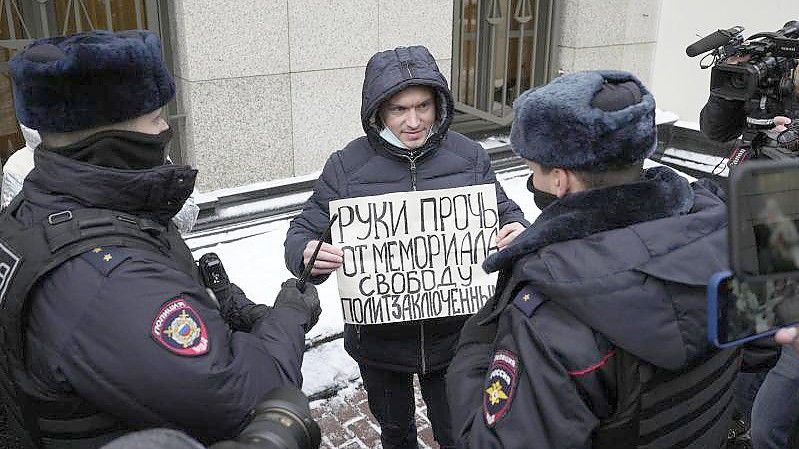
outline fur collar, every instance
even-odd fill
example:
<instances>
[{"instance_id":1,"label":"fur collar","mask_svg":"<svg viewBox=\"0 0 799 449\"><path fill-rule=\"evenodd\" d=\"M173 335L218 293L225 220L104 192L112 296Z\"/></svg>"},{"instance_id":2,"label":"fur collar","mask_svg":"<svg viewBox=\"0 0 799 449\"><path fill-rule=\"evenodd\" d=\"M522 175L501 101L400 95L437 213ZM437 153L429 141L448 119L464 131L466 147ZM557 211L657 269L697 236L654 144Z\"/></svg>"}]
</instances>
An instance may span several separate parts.
<instances>
[{"instance_id":1,"label":"fur collar","mask_svg":"<svg viewBox=\"0 0 799 449\"><path fill-rule=\"evenodd\" d=\"M511 245L502 251L495 253L487 258L483 265L486 272L493 272L508 267L521 257L553 243L582 238L602 232L626 227L638 223L688 213L694 205L694 193L688 181L673 170L667 167L655 167L644 171L641 181L612 187L588 190L565 196L544 209L534 223L515 239Z\"/></svg>"}]
</instances>

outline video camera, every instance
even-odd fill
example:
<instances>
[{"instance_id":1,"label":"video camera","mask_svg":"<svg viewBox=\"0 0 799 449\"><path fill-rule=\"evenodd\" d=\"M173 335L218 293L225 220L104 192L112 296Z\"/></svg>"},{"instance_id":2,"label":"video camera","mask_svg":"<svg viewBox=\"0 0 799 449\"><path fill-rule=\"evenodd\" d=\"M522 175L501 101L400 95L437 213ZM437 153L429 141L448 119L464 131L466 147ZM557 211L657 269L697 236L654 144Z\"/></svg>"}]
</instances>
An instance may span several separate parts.
<instances>
[{"instance_id":1,"label":"video camera","mask_svg":"<svg viewBox=\"0 0 799 449\"><path fill-rule=\"evenodd\" d=\"M749 146L756 157L764 156L773 159L781 159L799 156L799 128L792 128L781 135L773 135L765 131L774 127L773 117L786 116L792 119L798 116L799 104L794 77L799 57L799 21L790 21L777 31L757 33L745 39L742 33L744 29L741 25L715 32L686 47L686 55L693 57L711 51L699 62L702 69L712 67L710 89L710 95L727 100L742 101L747 117L743 135L744 145ZM705 62L708 57L713 57L710 63Z\"/></svg>"}]
</instances>

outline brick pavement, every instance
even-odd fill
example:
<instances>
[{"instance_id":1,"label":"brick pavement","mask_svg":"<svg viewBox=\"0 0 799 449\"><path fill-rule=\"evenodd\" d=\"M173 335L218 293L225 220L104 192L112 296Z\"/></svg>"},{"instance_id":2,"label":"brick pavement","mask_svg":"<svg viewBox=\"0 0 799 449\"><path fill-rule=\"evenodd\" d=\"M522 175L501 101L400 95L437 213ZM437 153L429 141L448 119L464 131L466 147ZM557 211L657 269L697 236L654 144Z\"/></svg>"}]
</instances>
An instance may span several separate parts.
<instances>
[{"instance_id":1,"label":"brick pavement","mask_svg":"<svg viewBox=\"0 0 799 449\"><path fill-rule=\"evenodd\" d=\"M320 426L322 433L321 449L381 449L379 427L373 415L369 412L366 393L361 384L357 384L342 391L336 396L331 399L316 401L311 404L312 414ZM439 449L438 443L434 443L432 429L426 415L426 407L421 397L418 382L415 380L416 412L416 420L419 449Z\"/></svg>"}]
</instances>

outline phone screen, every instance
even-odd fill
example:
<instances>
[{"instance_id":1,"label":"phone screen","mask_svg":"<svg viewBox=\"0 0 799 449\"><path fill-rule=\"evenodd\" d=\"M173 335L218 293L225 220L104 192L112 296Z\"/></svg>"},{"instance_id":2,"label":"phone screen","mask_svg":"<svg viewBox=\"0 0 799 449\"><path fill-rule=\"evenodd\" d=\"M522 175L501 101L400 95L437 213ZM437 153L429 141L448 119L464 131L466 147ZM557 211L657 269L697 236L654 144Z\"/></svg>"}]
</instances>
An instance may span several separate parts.
<instances>
[{"instance_id":1,"label":"phone screen","mask_svg":"<svg viewBox=\"0 0 799 449\"><path fill-rule=\"evenodd\" d=\"M770 167L744 170L742 176L736 176L735 191L735 218L732 222L732 240L735 251L735 272L751 277L787 274L799 271L799 179L796 175L796 171L780 170Z\"/></svg>"},{"instance_id":2,"label":"phone screen","mask_svg":"<svg viewBox=\"0 0 799 449\"><path fill-rule=\"evenodd\" d=\"M718 344L728 344L772 334L781 327L799 322L799 279L795 278L771 279L755 281L745 281L732 277L720 282L718 288Z\"/></svg>"}]
</instances>

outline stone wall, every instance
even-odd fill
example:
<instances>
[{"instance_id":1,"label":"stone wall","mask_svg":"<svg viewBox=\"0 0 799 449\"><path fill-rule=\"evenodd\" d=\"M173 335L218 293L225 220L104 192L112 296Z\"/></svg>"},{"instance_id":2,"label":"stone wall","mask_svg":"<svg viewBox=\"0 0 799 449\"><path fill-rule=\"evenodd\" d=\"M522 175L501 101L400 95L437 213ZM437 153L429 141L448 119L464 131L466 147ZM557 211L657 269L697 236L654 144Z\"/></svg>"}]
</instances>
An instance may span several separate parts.
<instances>
[{"instance_id":1,"label":"stone wall","mask_svg":"<svg viewBox=\"0 0 799 449\"><path fill-rule=\"evenodd\" d=\"M186 161L200 170L198 188L203 191L307 174L321 169L328 155L363 133L359 115L364 68L369 58L376 52L402 45L425 44L437 59L442 72L449 76L451 62L453 0L414 0L408 3L389 0L175 0L171 19L179 108L185 115L184 140Z\"/></svg>"}]
</instances>

